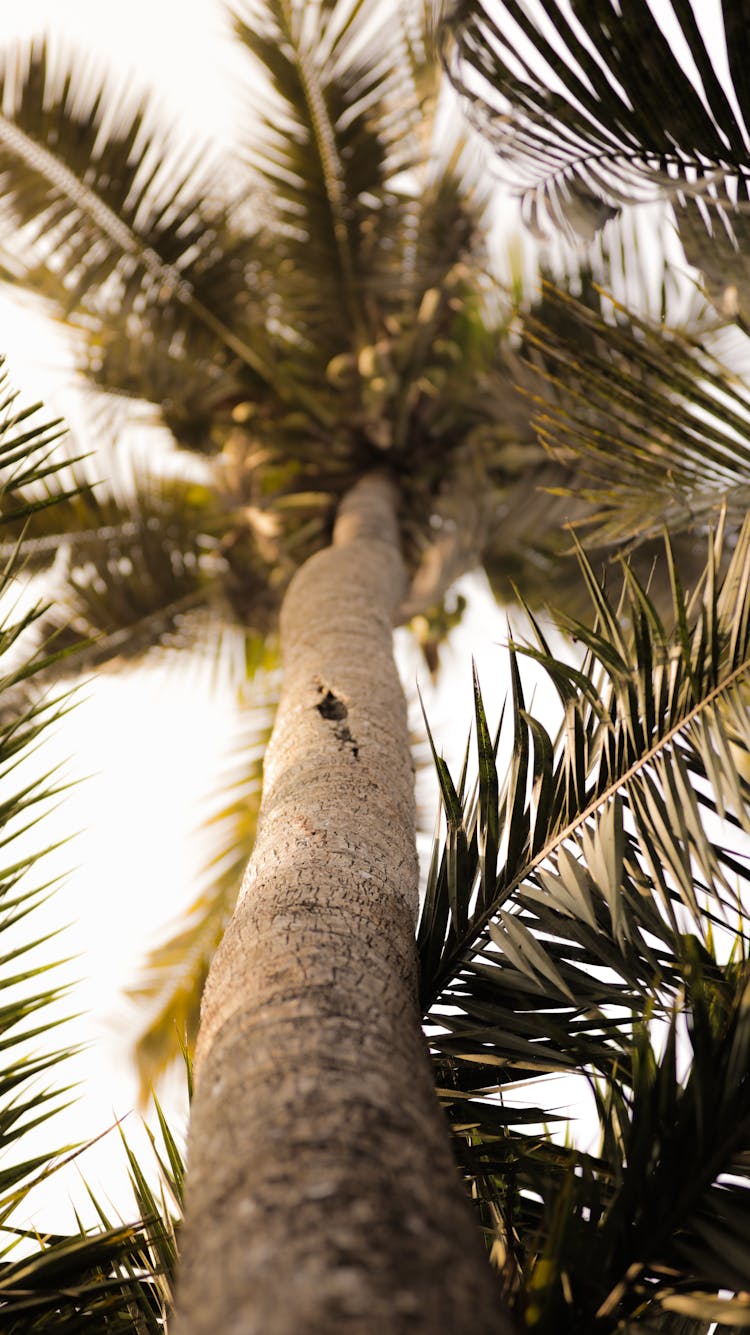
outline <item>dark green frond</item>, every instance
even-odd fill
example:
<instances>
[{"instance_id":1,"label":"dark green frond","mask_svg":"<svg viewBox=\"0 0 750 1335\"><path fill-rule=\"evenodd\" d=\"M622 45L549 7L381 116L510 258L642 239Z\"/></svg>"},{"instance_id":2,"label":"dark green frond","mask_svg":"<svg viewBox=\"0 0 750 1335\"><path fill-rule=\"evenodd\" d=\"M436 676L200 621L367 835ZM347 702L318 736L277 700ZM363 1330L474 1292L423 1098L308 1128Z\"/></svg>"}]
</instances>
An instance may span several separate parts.
<instances>
[{"instance_id":1,"label":"dark green frond","mask_svg":"<svg viewBox=\"0 0 750 1335\"><path fill-rule=\"evenodd\" d=\"M672 0L660 24L647 0L569 6L561 0L543 0L534 12L520 0L458 0L448 10L442 29L444 57L451 77L467 99L471 114L497 151L503 175L522 195L527 217L538 226L550 221L589 237L624 203L653 198L657 195L706 197L731 221L735 202L747 203L749 175L746 125L750 120L746 67L749 55L746 5L724 0L721 9L728 40L730 85L724 85L718 66L705 43L692 5L685 0ZM687 72L683 46L694 64L695 75Z\"/></svg>"},{"instance_id":2,"label":"dark green frond","mask_svg":"<svg viewBox=\"0 0 750 1335\"><path fill-rule=\"evenodd\" d=\"M595 626L565 622L587 655L581 664L554 659L538 624L535 645L512 647L513 727L504 785L477 689L478 789L460 799L444 766L440 776L448 832L433 857L419 931L425 1011L439 1084L486 1222L504 1258L514 1253L520 1296L544 1332L614 1330L624 1318L657 1320L660 1310L703 1317L721 1312L720 1291L746 1290L750 1274L727 1239L750 1226L750 1201L744 1179L750 1125L746 1068L739 1076L746 1037L746 890L750 874L742 835L750 825L746 707L749 652L750 523L746 523L722 580L720 536L711 546L702 582L687 600L673 568L673 627L662 622L642 585L628 571L619 611L610 605L581 557L596 616ZM604 1137L598 1158L560 1150L523 1126L549 1120L544 1108L523 1106L514 1085L544 1075L577 1074L595 1085ZM563 722L556 741L528 709L517 659L520 651L541 663L557 690ZM675 1036L688 1021L695 1061L684 1079L675 1064ZM689 1183L683 1173L688 1144L698 1146ZM644 1200L636 1193L653 1178L655 1195Z\"/></svg>"},{"instance_id":3,"label":"dark green frond","mask_svg":"<svg viewBox=\"0 0 750 1335\"><path fill-rule=\"evenodd\" d=\"M5 55L0 73L3 107L0 123L0 172L7 271L48 299L67 317L74 313L84 329L106 331L101 352L91 349L91 368L110 388L118 378L106 353L113 337L147 344L179 362L186 337L203 353L204 377L221 377L228 362L240 360L248 385L268 387L275 375L261 347L258 317L258 247L253 239L232 228L217 169L207 169L204 150L178 151L152 127L148 108L126 99L116 111L99 76L82 61L54 61L43 44ZM133 358L114 387L129 389L144 362ZM144 397L150 387L144 382L137 389Z\"/></svg>"}]
</instances>

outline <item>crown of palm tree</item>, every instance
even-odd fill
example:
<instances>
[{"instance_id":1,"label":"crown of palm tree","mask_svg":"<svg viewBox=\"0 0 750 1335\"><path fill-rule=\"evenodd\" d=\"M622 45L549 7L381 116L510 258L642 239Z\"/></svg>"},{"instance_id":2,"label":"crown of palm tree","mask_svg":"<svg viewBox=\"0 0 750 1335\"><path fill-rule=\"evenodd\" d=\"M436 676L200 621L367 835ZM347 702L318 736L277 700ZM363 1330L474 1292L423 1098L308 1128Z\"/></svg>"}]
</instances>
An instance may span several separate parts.
<instances>
[{"instance_id":1,"label":"crown of palm tree","mask_svg":"<svg viewBox=\"0 0 750 1335\"><path fill-rule=\"evenodd\" d=\"M439 92L417 17L365 1L312 6L282 3L240 8L234 26L254 69L251 128L231 169L200 167L153 127L146 104L115 113L102 86L79 62L53 62L43 46L5 56L2 83L5 112L0 128L6 273L41 294L75 327L85 372L95 385L156 404L178 447L209 456L217 509L209 517L232 583L247 587L248 564L260 563L266 585L283 554L288 572L325 536L337 499L364 470L385 466L399 477L413 560L447 478L471 453L502 482L501 446L509 436L487 407L507 382L496 339L485 330L481 192L471 180L470 151L459 142L448 162L430 153Z\"/></svg>"}]
</instances>

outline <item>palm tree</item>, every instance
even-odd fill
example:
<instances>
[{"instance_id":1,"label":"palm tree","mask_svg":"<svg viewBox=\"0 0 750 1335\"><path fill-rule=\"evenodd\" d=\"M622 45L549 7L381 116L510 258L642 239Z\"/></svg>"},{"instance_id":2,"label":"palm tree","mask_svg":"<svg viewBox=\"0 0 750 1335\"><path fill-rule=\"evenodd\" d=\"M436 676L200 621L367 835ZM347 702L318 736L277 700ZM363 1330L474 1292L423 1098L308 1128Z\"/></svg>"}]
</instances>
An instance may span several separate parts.
<instances>
[{"instance_id":1,"label":"palm tree","mask_svg":"<svg viewBox=\"0 0 750 1335\"><path fill-rule=\"evenodd\" d=\"M418 934L419 992L413 928L418 894L406 716L390 653L393 620L439 603L448 580L482 554L495 574L503 567L497 519L549 467L529 423L527 372L518 398L510 371L521 351L534 366L539 435L561 455L547 483L571 485L571 458L585 474L606 538L652 534L664 518L656 485L645 523L615 522L632 477L601 473L616 434L601 431L608 393L630 408L621 437L646 460L677 513L700 495L699 528L745 460L741 403L722 432L720 418L734 382L686 338L612 319L602 303L550 299L557 316L508 340L483 268L482 200L463 146L441 165L426 151L439 93L420 25L356 0L305 5L279 0L238 13L236 32L257 67L247 176L174 169L144 107L117 120L89 75L49 64L41 47L6 65L0 138L10 235L5 267L75 324L88 376L101 387L157 403L182 452L204 460L204 474L100 497L91 486L32 521L29 550L43 563L65 543L70 604L57 640L80 663L106 660L237 617L252 647L267 635L280 604L284 691L267 753L261 825L239 903L209 975L198 1044L189 1192L176 1330L509 1330L507 1311L541 1330L707 1330L711 1320L742 1321L746 1277L734 1234L745 1226L747 1096L744 922L738 889L746 866L733 834L746 820L748 733L739 695L748 660L748 533L733 513L711 537L695 593L685 596L671 547L666 551L674 629L657 611L646 584L626 569L620 616L581 559L597 625L568 624L588 654L582 665L554 660L540 625L526 651L546 666L562 700L559 741L527 708L514 647L510 757L505 780L476 685L477 797L435 755L447 824L430 869ZM605 1126L601 1152L586 1155L538 1134L545 1110L509 1104L510 1083L549 1071L585 1071ZM434 1093L436 1082L501 1282L492 1281L461 1198ZM687 1080L677 1070L675 1037L687 1016L695 1058ZM555 575L560 539L543 537L536 554ZM586 380L559 377L572 348ZM534 544L511 517L512 546ZM724 821L721 838L703 818L706 811ZM11 524L24 489L6 498ZM429 1022L430 1073L419 1022ZM699 1164L685 1184L685 1155Z\"/></svg>"},{"instance_id":2,"label":"palm tree","mask_svg":"<svg viewBox=\"0 0 750 1335\"><path fill-rule=\"evenodd\" d=\"M272 86L255 94L272 108L254 122L246 167L227 173L171 159L142 107L113 123L99 86L33 50L5 65L1 138L9 234L5 267L73 321L94 383L157 403L180 448L211 460L210 483L154 481L125 496L84 490L29 528L40 563L63 546L68 569L65 624L41 627L84 666L177 635L189 638L208 618L238 617L248 642L266 635L281 600L285 691L265 765L264 812L254 860L255 889L242 899L209 980L199 1041L180 1325L296 1324L301 1310L324 1327L351 1308L377 1327L393 1319L455 1326L469 1306L476 1329L498 1329L495 1294L454 1168L420 1033L414 938L417 885L411 769L405 715L390 648L393 620L440 603L447 581L474 559L517 432L498 421L493 401L513 395L499 346L484 317L480 198L461 144L441 167L428 152L438 90L419 15L382 17L373 3L323 4L314 8L281 3L237 15L237 35ZM264 903L257 966L241 951L244 982L237 980L231 945ZM261 1218L253 1266L242 1243L249 1190ZM243 1083L213 1110L215 1060ZM287 829L287 870L275 869L278 821ZM284 979L271 941L292 938ZM332 885L331 847L350 872ZM266 1016L251 1043L243 1016ZM237 1025L242 1061L224 1047ZM257 1115L240 1116L251 1083ZM293 818L284 809L299 771ZM324 815L336 789L335 829ZM387 1101L386 1070L401 1092ZM268 1250L287 1268L268 1271Z\"/></svg>"}]
</instances>

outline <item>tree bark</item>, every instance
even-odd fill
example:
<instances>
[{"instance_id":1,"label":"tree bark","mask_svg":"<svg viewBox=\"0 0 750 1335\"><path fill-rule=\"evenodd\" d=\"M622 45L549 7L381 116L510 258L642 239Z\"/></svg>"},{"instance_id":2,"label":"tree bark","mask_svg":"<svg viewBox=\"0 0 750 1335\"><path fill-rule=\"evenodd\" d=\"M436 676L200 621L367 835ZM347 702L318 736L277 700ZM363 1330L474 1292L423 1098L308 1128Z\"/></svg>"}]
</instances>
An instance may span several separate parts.
<instances>
[{"instance_id":1,"label":"tree bark","mask_svg":"<svg viewBox=\"0 0 750 1335\"><path fill-rule=\"evenodd\" d=\"M265 786L258 839L233 919L211 968L203 1003L189 1146L189 1177L174 1335L476 1335L509 1330L499 1312L499 1296L452 1157L447 1128L436 1099L418 1014L414 930L418 888L413 780L404 701L392 655L392 624L406 587L396 519L396 492L385 477L371 474L357 485L341 505L332 546L309 560L290 585L281 614L284 690L265 763Z\"/></svg>"}]
</instances>

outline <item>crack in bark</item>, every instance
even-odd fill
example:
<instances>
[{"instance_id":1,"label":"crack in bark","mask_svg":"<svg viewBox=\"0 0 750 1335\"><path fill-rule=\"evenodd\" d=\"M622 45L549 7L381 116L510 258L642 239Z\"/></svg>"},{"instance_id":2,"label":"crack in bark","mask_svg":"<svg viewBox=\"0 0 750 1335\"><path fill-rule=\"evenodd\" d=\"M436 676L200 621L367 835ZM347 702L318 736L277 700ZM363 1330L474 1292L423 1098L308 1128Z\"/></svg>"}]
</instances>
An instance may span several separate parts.
<instances>
[{"instance_id":1,"label":"crack in bark","mask_svg":"<svg viewBox=\"0 0 750 1335\"><path fill-rule=\"evenodd\" d=\"M329 689L318 683L318 691L323 697L315 707L323 719L334 722L334 735L341 744L349 746L355 759L359 756L359 749L358 745L345 721L348 715L347 705Z\"/></svg>"}]
</instances>

